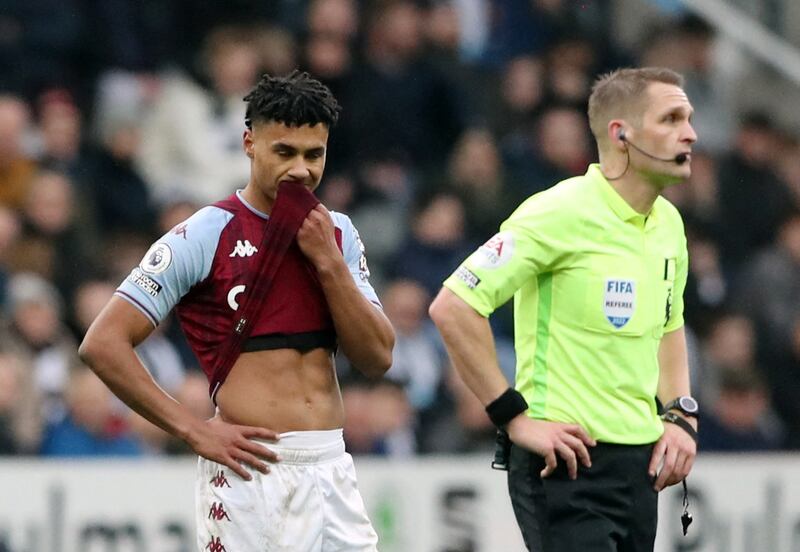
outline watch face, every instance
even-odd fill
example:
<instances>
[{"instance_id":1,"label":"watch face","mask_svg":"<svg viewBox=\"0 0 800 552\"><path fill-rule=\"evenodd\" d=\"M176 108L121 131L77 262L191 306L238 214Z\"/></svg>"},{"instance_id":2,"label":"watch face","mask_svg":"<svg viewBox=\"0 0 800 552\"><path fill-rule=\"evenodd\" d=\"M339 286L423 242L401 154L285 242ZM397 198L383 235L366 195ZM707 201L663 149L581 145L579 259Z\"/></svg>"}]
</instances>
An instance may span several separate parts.
<instances>
[{"instance_id":1,"label":"watch face","mask_svg":"<svg viewBox=\"0 0 800 552\"><path fill-rule=\"evenodd\" d=\"M699 407L697 401L691 397L685 396L679 398L678 402L679 402L680 409L687 413L698 413Z\"/></svg>"}]
</instances>

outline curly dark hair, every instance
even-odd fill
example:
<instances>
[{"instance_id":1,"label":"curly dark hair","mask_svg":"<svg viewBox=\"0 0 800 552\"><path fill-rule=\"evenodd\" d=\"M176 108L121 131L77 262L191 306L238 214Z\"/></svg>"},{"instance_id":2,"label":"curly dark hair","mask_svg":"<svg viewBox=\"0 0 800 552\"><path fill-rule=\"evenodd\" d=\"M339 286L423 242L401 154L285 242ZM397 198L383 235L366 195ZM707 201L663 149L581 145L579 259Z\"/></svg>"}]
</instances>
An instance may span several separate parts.
<instances>
[{"instance_id":1,"label":"curly dark hair","mask_svg":"<svg viewBox=\"0 0 800 552\"><path fill-rule=\"evenodd\" d=\"M296 70L286 77L273 77L265 73L256 86L244 99L247 104L245 124L248 128L252 128L253 123L272 121L279 122L291 127L307 125L314 126L320 122L330 128L337 123L341 108L329 88L305 72Z\"/></svg>"}]
</instances>

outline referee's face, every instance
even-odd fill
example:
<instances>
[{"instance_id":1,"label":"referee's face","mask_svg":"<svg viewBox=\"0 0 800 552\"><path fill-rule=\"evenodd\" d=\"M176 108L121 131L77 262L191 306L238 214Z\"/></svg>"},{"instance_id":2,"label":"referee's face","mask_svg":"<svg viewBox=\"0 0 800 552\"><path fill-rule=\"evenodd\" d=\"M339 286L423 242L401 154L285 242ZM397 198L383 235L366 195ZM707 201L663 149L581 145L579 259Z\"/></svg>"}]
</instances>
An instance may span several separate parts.
<instances>
[{"instance_id":1,"label":"referee's face","mask_svg":"<svg viewBox=\"0 0 800 552\"><path fill-rule=\"evenodd\" d=\"M279 122L272 121L254 124L252 129L245 130L244 141L244 150L251 159L251 177L248 186L254 188L253 192L260 196L270 209L275 200L279 184L285 181L300 182L313 192L318 186L324 171L329 130L327 126L321 123L314 126L305 125L298 127L291 127Z\"/></svg>"},{"instance_id":2,"label":"referee's face","mask_svg":"<svg viewBox=\"0 0 800 552\"><path fill-rule=\"evenodd\" d=\"M636 145L662 160L641 156L635 160L639 171L664 184L670 184L686 180L691 175L691 153L693 144L698 140L691 123L693 109L685 92L679 86L658 82L650 84L648 88L648 104L642 118L642 126L638 133ZM674 161L679 154L685 156L685 161L681 163Z\"/></svg>"}]
</instances>

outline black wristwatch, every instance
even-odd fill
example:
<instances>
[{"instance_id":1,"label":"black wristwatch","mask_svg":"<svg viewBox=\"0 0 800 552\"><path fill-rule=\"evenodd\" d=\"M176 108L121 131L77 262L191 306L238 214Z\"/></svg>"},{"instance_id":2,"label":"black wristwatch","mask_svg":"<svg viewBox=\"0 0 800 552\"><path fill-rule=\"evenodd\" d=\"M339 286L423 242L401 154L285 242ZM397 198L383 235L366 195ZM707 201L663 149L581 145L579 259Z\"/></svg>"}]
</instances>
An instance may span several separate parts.
<instances>
[{"instance_id":1,"label":"black wristwatch","mask_svg":"<svg viewBox=\"0 0 800 552\"><path fill-rule=\"evenodd\" d=\"M660 417L665 422L676 424L689 434L696 444L698 441L698 433L688 421L677 414L673 412L668 411Z\"/></svg>"},{"instance_id":2,"label":"black wristwatch","mask_svg":"<svg viewBox=\"0 0 800 552\"><path fill-rule=\"evenodd\" d=\"M689 396L680 396L666 404L663 411L668 412L671 410L678 410L686 416L697 418L699 414L699 406L697 401L693 398Z\"/></svg>"}]
</instances>

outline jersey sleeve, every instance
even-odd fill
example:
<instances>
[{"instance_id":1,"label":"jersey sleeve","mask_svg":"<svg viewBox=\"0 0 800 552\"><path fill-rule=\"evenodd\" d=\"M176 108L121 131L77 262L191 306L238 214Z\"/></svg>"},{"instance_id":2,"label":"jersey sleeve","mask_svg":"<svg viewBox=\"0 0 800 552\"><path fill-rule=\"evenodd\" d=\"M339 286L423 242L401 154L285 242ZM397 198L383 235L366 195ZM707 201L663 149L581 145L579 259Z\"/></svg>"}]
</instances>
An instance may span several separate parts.
<instances>
[{"instance_id":1,"label":"jersey sleeve","mask_svg":"<svg viewBox=\"0 0 800 552\"><path fill-rule=\"evenodd\" d=\"M129 302L143 313L154 326L158 325L192 287L206 278L210 273L220 235L233 215L217 207L210 206L202 209L164 235L152 245L140 263L120 285L114 293Z\"/></svg>"},{"instance_id":2,"label":"jersey sleeve","mask_svg":"<svg viewBox=\"0 0 800 552\"><path fill-rule=\"evenodd\" d=\"M524 285L539 274L553 270L570 247L565 234L569 230L570 220L574 220L569 209L563 208L553 195L544 193L534 196L525 201L500 227L500 231L469 256L443 284L485 317L504 304Z\"/></svg>"},{"instance_id":3,"label":"jersey sleeve","mask_svg":"<svg viewBox=\"0 0 800 552\"><path fill-rule=\"evenodd\" d=\"M370 272L367 263L365 248L355 227L349 217L340 213L332 212L335 225L342 231L342 244L343 256L358 289L366 299L380 308L382 307L377 295L369 281Z\"/></svg>"},{"instance_id":4,"label":"jersey sleeve","mask_svg":"<svg viewBox=\"0 0 800 552\"><path fill-rule=\"evenodd\" d=\"M680 254L676 261L675 283L672 293L669 317L663 331L668 333L678 329L684 325L684 292L686 285L688 274L688 253L685 235L683 235L683 226L681 225L680 230L682 236L682 245Z\"/></svg>"}]
</instances>

